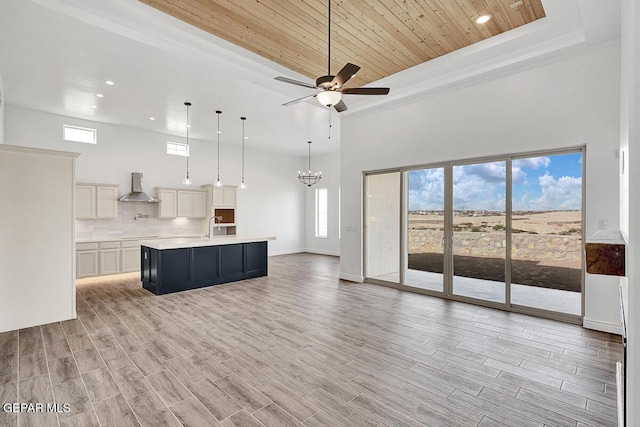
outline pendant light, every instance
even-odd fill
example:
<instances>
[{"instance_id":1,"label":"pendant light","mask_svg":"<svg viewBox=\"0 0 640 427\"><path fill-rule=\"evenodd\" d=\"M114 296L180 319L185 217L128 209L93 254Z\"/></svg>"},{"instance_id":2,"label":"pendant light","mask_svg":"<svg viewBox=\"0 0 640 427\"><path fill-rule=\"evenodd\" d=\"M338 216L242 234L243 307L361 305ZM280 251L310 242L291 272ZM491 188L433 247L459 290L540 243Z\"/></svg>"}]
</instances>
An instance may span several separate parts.
<instances>
[{"instance_id":1,"label":"pendant light","mask_svg":"<svg viewBox=\"0 0 640 427\"><path fill-rule=\"evenodd\" d=\"M310 162L311 156L311 147L312 141L308 141L309 152L308 157L308 172L305 174L298 170L298 178L301 182L309 187L319 182L322 178L322 172L318 172L312 173L311 170L311 166Z\"/></svg>"},{"instance_id":2,"label":"pendant light","mask_svg":"<svg viewBox=\"0 0 640 427\"><path fill-rule=\"evenodd\" d=\"M221 135L220 126L220 116L223 112L219 110L216 111L217 117L217 154L218 152L217 161L217 179L214 184L215 187L221 187L224 185L223 184L220 179L220 133Z\"/></svg>"},{"instance_id":3,"label":"pendant light","mask_svg":"<svg viewBox=\"0 0 640 427\"><path fill-rule=\"evenodd\" d=\"M190 102L185 102L184 104L186 107L186 143L187 147L186 166L186 175L182 182L185 185L190 185L194 182L190 179L189 170L189 159L190 155L189 144L189 130L190 126L189 115L189 111L191 104Z\"/></svg>"},{"instance_id":4,"label":"pendant light","mask_svg":"<svg viewBox=\"0 0 640 427\"><path fill-rule=\"evenodd\" d=\"M245 134L245 125L246 117L241 117L242 125L242 170L241 168L242 174L242 178L241 183L239 187L239 189L246 189L247 187L245 183L244 174L244 156Z\"/></svg>"}]
</instances>

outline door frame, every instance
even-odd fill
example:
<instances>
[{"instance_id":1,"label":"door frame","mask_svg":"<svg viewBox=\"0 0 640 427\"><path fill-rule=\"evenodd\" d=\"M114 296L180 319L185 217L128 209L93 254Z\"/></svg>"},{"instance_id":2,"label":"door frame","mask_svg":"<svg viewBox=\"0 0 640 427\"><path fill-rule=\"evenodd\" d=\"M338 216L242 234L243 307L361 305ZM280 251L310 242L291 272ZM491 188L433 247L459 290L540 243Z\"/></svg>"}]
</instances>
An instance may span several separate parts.
<instances>
[{"instance_id":1,"label":"door frame","mask_svg":"<svg viewBox=\"0 0 640 427\"><path fill-rule=\"evenodd\" d=\"M585 258L584 254L586 203L586 145L570 147L473 158L460 160L430 163L394 168L366 171L362 172L363 186L362 210L363 232L363 274L365 282L420 294L492 308L582 325L585 309ZM581 271L581 315L575 315L515 304L511 304L511 267L512 245L512 164L514 160L526 158L566 154L581 153L582 157L581 216L581 238L582 242ZM505 195L506 199L505 248L505 304L453 294L453 249L452 245L453 193L453 167L461 165L492 162L505 161L506 173ZM445 233L443 292L424 289L404 285L405 267L407 260L408 191L406 176L410 170L444 168L445 178ZM399 256L399 283L367 277L367 196L367 176L395 172L400 173L400 193Z\"/></svg>"}]
</instances>

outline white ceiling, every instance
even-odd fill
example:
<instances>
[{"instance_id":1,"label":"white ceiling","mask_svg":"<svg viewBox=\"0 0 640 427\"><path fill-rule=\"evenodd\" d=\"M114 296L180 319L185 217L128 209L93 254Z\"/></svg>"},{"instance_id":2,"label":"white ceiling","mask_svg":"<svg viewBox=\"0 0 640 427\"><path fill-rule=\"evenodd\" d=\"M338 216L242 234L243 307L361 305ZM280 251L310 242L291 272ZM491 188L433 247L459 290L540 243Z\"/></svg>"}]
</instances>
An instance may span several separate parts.
<instances>
[{"instance_id":1,"label":"white ceiling","mask_svg":"<svg viewBox=\"0 0 640 427\"><path fill-rule=\"evenodd\" d=\"M272 80L280 74L307 82L305 77L155 10L135 0L0 0L0 75L3 81L6 103L63 115L145 129L180 136L184 135L185 111L183 101L192 101L191 137L213 141L216 136L215 110L221 110L222 143L239 143L240 116L247 116L246 128L252 145L271 150L306 156L306 140L313 140L315 154L339 150L339 117L333 112L332 140L328 140L328 112L313 99L284 108L281 103L313 93L309 90ZM390 95L383 97L347 97L349 110L339 115L364 114L371 108L389 108L412 97L427 96L434 91L450 90L467 81L491 78L497 70L511 72L534 65L536 61L582 49L586 46L616 39L620 37L620 6L617 0L545 0L543 4L548 17L388 77L371 85L391 87ZM114 86L104 85L107 78L116 82ZM104 93L104 98L96 98L95 93Z\"/></svg>"}]
</instances>

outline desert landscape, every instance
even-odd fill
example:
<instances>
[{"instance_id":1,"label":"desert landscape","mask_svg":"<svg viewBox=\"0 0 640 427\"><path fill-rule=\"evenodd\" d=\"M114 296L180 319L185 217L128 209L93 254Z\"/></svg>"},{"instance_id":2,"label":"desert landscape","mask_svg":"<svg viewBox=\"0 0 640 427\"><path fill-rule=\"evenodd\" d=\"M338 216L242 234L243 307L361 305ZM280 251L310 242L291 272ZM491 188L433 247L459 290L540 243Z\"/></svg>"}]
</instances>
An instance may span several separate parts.
<instances>
[{"instance_id":1,"label":"desert landscape","mask_svg":"<svg viewBox=\"0 0 640 427\"><path fill-rule=\"evenodd\" d=\"M581 211L514 211L512 218L513 233L524 233L546 235L582 235ZM505 230L506 217L504 213L492 211L460 210L454 212L453 221L454 231L462 231L485 232ZM408 218L409 229L420 230L444 230L444 211L411 211Z\"/></svg>"},{"instance_id":2,"label":"desert landscape","mask_svg":"<svg viewBox=\"0 0 640 427\"><path fill-rule=\"evenodd\" d=\"M525 285L580 292L582 276L582 223L580 211L515 211L512 218L512 282ZM505 238L506 215L500 212L463 210L454 212L453 222L454 238L454 274L459 276L498 281L505 281L504 260L506 255ZM441 243L444 235L444 211L412 211L408 218L409 237L408 264L409 269L441 273L443 265L443 251Z\"/></svg>"}]
</instances>

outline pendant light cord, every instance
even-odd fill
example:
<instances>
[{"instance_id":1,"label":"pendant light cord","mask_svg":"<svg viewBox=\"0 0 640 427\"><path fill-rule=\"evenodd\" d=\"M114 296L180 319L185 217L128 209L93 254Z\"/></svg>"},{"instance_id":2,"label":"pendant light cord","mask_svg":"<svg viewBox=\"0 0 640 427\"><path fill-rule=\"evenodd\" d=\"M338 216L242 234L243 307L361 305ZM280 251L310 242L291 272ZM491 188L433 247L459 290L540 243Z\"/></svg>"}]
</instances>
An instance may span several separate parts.
<instances>
[{"instance_id":1,"label":"pendant light cord","mask_svg":"<svg viewBox=\"0 0 640 427\"><path fill-rule=\"evenodd\" d=\"M217 181L220 182L220 129L220 117L221 111L216 111L217 117Z\"/></svg>"},{"instance_id":2,"label":"pendant light cord","mask_svg":"<svg viewBox=\"0 0 640 427\"><path fill-rule=\"evenodd\" d=\"M311 173L310 159L311 159L310 155L311 145L311 141L309 141L308 144L308 153L309 151L308 157L308 161L309 173Z\"/></svg>"},{"instance_id":3,"label":"pendant light cord","mask_svg":"<svg viewBox=\"0 0 640 427\"><path fill-rule=\"evenodd\" d=\"M244 155L245 135L245 123L246 117L241 117L242 123L242 183L244 183L244 163L245 163L244 159Z\"/></svg>"},{"instance_id":4,"label":"pendant light cord","mask_svg":"<svg viewBox=\"0 0 640 427\"><path fill-rule=\"evenodd\" d=\"M187 171L186 176L188 180L189 177L189 159L190 155L189 136L189 126L190 128L189 121L189 106L186 102L185 104L187 108L186 115L186 130L187 148L187 152L186 161Z\"/></svg>"}]
</instances>

